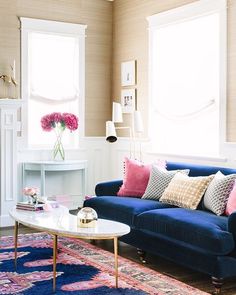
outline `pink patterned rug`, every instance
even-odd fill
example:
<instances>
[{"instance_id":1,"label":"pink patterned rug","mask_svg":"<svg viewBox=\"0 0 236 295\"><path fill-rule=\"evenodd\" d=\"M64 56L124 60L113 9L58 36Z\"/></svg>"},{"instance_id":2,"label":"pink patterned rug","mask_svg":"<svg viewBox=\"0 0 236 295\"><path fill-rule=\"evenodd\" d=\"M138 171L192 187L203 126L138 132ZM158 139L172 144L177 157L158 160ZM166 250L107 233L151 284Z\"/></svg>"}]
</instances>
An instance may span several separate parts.
<instances>
[{"instance_id":1,"label":"pink patterned rug","mask_svg":"<svg viewBox=\"0 0 236 295\"><path fill-rule=\"evenodd\" d=\"M59 238L58 246L59 252L57 260L57 294L74 294L87 295L108 294L139 295L150 294L167 295L204 295L208 294L148 268L119 256L119 289L114 288L114 258L113 254L88 243L82 240L66 238ZM37 294L53 294L52 289L52 241L51 236L43 233L19 235L18 258L18 268L16 273L14 267L14 260L13 237L0 237L0 294L16 294L20 295Z\"/></svg>"}]
</instances>

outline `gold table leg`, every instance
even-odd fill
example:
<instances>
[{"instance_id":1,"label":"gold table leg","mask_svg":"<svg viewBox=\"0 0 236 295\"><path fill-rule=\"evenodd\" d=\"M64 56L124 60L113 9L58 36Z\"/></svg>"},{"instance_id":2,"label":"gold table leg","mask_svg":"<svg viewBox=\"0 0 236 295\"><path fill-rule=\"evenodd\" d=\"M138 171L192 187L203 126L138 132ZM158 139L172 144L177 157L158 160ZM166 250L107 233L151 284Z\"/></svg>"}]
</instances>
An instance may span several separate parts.
<instances>
[{"instance_id":1,"label":"gold table leg","mask_svg":"<svg viewBox=\"0 0 236 295\"><path fill-rule=\"evenodd\" d=\"M56 267L57 251L57 235L53 235L53 290L55 293L56 289Z\"/></svg>"},{"instance_id":2,"label":"gold table leg","mask_svg":"<svg viewBox=\"0 0 236 295\"><path fill-rule=\"evenodd\" d=\"M114 250L115 266L115 287L118 288L118 239L116 236L114 239Z\"/></svg>"},{"instance_id":3,"label":"gold table leg","mask_svg":"<svg viewBox=\"0 0 236 295\"><path fill-rule=\"evenodd\" d=\"M18 236L18 229L19 225L18 221L15 221L14 234L14 248L15 248L14 252L14 256L15 270L17 270L17 252Z\"/></svg>"}]
</instances>

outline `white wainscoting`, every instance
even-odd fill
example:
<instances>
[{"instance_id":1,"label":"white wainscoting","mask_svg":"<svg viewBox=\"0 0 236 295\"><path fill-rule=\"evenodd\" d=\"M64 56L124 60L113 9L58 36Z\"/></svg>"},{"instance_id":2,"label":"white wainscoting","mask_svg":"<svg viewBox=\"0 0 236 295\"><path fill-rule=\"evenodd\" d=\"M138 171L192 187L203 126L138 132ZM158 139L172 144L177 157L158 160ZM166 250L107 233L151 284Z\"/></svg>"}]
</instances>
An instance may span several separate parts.
<instances>
[{"instance_id":1,"label":"white wainscoting","mask_svg":"<svg viewBox=\"0 0 236 295\"><path fill-rule=\"evenodd\" d=\"M28 161L52 160L52 150L37 150L21 149L20 142L20 137L17 137L17 114L14 109L14 116L10 118L7 113L1 110L1 192L0 199L1 203L0 218L0 227L13 226L13 220L9 217L8 212L18 201L25 200L22 191L22 163ZM110 147L103 137L92 138L86 137L80 140L80 148L76 150L66 150L66 160L88 160L88 177L86 195L93 195L95 186L99 182L105 181L111 179L111 168ZM78 173L70 172L68 174L58 173L49 173L46 180L46 192L49 194L67 194L72 196L76 204L80 206L83 204L83 196L78 199L78 189L80 189L82 179ZM32 185L40 186L40 178L38 172L33 172L26 176L28 183ZM14 124L14 128L7 126L8 123Z\"/></svg>"},{"instance_id":2,"label":"white wainscoting","mask_svg":"<svg viewBox=\"0 0 236 295\"><path fill-rule=\"evenodd\" d=\"M17 130L18 126L17 119L17 112L21 105L20 100L0 99L0 171L1 175L0 180L0 227L7 226L12 222L8 214L8 212L17 201L17 169L16 171L17 163Z\"/></svg>"},{"instance_id":3,"label":"white wainscoting","mask_svg":"<svg viewBox=\"0 0 236 295\"><path fill-rule=\"evenodd\" d=\"M16 104L15 109L6 112L1 110L1 189L0 200L1 204L0 211L0 227L14 225L8 214L9 209L18 201L23 199L22 190L22 162L44 160L52 160L52 150L39 150L20 149L21 138L17 136L17 129L19 125L17 121L17 110L19 106ZM99 182L123 178L123 161L125 156L130 157L130 140L123 138L118 138L118 142L110 144L106 142L104 137L85 137L80 140L80 148L76 150L66 150L66 160L88 160L88 182L86 194L93 196L95 185ZM159 159L165 159L169 161L185 162L214 165L215 166L221 166L236 167L234 153L236 149L234 144L231 150L231 157L223 158L199 158L186 156L170 155L161 155L151 151L149 140L141 140L142 151L141 158L145 163L152 163ZM77 201L77 195L74 193L76 185L76 192L81 185L81 179L79 175L75 174L68 174L67 176L63 175L50 175L47 177L46 190L49 194L60 194L61 192L71 194ZM32 173L29 179L29 183L39 186L40 182L39 175ZM138 141L136 147L136 158L140 158L139 147ZM82 206L83 198L80 198L77 203Z\"/></svg>"},{"instance_id":4,"label":"white wainscoting","mask_svg":"<svg viewBox=\"0 0 236 295\"><path fill-rule=\"evenodd\" d=\"M86 195L94 195L94 190L96 183L109 179L110 175L110 160L109 145L105 142L105 138L86 138L86 137L81 140L79 149L75 150L66 150L65 153L66 160L88 160L88 171ZM82 179L79 171L71 171L67 172L56 172L58 173L49 172L46 177L46 195L50 196L53 195L70 195L75 203L80 207L83 203L84 195L81 199L81 193L77 191L82 187L81 183ZM22 163L26 161L47 160L52 160L52 150L22 150L18 152L18 184L19 188L18 193L19 199L25 199L22 195ZM39 173L30 172L27 176L27 184L31 185L40 186L40 182Z\"/></svg>"}]
</instances>

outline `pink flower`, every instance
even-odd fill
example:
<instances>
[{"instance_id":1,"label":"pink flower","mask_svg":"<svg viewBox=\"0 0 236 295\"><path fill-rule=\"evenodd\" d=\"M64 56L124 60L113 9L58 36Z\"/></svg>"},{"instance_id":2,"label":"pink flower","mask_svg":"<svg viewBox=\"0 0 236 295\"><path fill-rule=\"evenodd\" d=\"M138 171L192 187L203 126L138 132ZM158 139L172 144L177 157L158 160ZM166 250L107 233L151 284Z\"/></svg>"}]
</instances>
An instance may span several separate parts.
<instances>
[{"instance_id":1,"label":"pink flower","mask_svg":"<svg viewBox=\"0 0 236 295\"><path fill-rule=\"evenodd\" d=\"M46 115L42 117L41 120L41 126L44 131L48 132L52 130L53 128L53 126L51 120L50 115Z\"/></svg>"},{"instance_id":2,"label":"pink flower","mask_svg":"<svg viewBox=\"0 0 236 295\"><path fill-rule=\"evenodd\" d=\"M62 121L63 121L63 117L61 113L57 112L53 112L55 113L51 113L50 116L49 114L51 122L58 123Z\"/></svg>"},{"instance_id":3,"label":"pink flower","mask_svg":"<svg viewBox=\"0 0 236 295\"><path fill-rule=\"evenodd\" d=\"M41 120L41 126L44 131L48 132L57 127L64 131L65 128L67 128L71 131L73 131L77 129L78 127L78 120L77 116L71 113L65 113L53 112L55 113L48 114L42 117Z\"/></svg>"},{"instance_id":4,"label":"pink flower","mask_svg":"<svg viewBox=\"0 0 236 295\"><path fill-rule=\"evenodd\" d=\"M71 131L73 131L77 129L78 127L78 120L77 116L73 115L75 114L68 113L64 113L62 114L63 116L63 120L65 124L66 127Z\"/></svg>"},{"instance_id":5,"label":"pink flower","mask_svg":"<svg viewBox=\"0 0 236 295\"><path fill-rule=\"evenodd\" d=\"M33 196L38 194L39 193L39 189L36 187L25 187L23 190L23 194L29 196Z\"/></svg>"}]
</instances>

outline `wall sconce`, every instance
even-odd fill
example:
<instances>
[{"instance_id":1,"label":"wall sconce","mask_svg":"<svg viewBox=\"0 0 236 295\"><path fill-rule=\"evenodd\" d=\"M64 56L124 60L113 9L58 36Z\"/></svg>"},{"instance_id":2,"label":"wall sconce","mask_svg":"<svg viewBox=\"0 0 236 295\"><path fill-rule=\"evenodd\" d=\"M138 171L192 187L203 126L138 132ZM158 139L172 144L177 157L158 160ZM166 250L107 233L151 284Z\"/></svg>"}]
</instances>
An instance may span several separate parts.
<instances>
[{"instance_id":1,"label":"wall sconce","mask_svg":"<svg viewBox=\"0 0 236 295\"><path fill-rule=\"evenodd\" d=\"M122 108L120 103L113 102L112 111L112 121L107 121L106 124L106 140L110 143L116 142L117 141L117 137L116 130L129 130L130 146L130 157L132 157L132 153L133 154L135 158L135 142L136 134L139 134L143 132L143 123L142 118L140 112L136 110L132 113L131 112L132 120L131 126L121 126L119 127L115 126L115 123L122 123L123 121ZM141 157L141 144L140 146L140 159ZM133 152L132 149L132 142L133 144Z\"/></svg>"}]
</instances>

